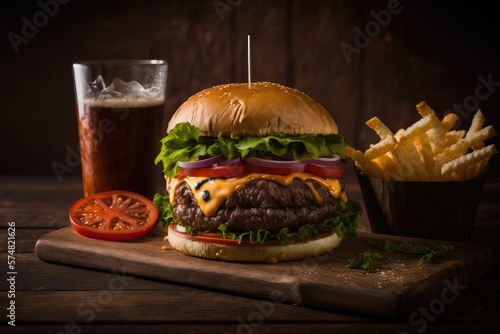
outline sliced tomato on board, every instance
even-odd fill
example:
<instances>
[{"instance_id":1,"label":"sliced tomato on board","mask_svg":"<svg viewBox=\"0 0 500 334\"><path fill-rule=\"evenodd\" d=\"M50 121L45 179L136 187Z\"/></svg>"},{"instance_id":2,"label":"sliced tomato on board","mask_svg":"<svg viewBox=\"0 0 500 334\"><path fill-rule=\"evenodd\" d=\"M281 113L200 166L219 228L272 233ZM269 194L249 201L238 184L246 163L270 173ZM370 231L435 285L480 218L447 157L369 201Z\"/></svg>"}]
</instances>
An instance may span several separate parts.
<instances>
[{"instance_id":1,"label":"sliced tomato on board","mask_svg":"<svg viewBox=\"0 0 500 334\"><path fill-rule=\"evenodd\" d=\"M338 178L343 177L344 173L344 166L341 164L337 164L332 166L320 165L310 164L306 164L305 167L305 171L309 172L322 177L331 178Z\"/></svg>"},{"instance_id":2,"label":"sliced tomato on board","mask_svg":"<svg viewBox=\"0 0 500 334\"><path fill-rule=\"evenodd\" d=\"M211 232L204 232L198 231L193 235L189 235L185 230L185 228L174 223L171 223L168 228L168 234L177 236L186 239L199 242L204 242L212 244L219 244L223 245L245 247L245 246L258 247L260 244L253 243L247 238L241 241L221 237L219 233ZM260 245L265 247L274 246L282 246L278 240L266 240L264 244Z\"/></svg>"},{"instance_id":3,"label":"sliced tomato on board","mask_svg":"<svg viewBox=\"0 0 500 334\"><path fill-rule=\"evenodd\" d=\"M180 173L186 176L201 177L233 177L242 174L246 173L246 166L242 163L232 163L234 164L220 165L214 167L200 168L182 168Z\"/></svg>"},{"instance_id":4,"label":"sliced tomato on board","mask_svg":"<svg viewBox=\"0 0 500 334\"><path fill-rule=\"evenodd\" d=\"M153 226L157 220L158 212L156 206L147 198L135 193L126 191L117 190L98 193L82 198L74 203L70 208L69 216L71 224L78 233L84 236L97 239L113 241L123 241L137 238L147 233Z\"/></svg>"}]
</instances>

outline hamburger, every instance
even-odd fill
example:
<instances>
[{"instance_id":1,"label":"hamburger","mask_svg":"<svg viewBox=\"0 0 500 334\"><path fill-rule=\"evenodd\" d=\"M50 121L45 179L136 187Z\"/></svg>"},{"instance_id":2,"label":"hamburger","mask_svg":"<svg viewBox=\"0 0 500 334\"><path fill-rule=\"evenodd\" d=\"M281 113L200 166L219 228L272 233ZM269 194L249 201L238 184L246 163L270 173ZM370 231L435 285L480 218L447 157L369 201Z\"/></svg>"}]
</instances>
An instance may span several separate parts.
<instances>
[{"instance_id":1,"label":"hamburger","mask_svg":"<svg viewBox=\"0 0 500 334\"><path fill-rule=\"evenodd\" d=\"M319 103L300 91L274 83L261 82L249 84L228 84L211 87L193 95L180 106L170 119L156 163L162 162L166 183L165 197L157 193L154 199L168 233L168 240L173 248L184 254L208 259L247 262L277 262L301 259L326 253L338 246L344 237L355 235L359 216L361 211L359 204L348 199L343 180L346 147L351 145L338 131L337 125L331 116Z\"/></svg>"}]
</instances>

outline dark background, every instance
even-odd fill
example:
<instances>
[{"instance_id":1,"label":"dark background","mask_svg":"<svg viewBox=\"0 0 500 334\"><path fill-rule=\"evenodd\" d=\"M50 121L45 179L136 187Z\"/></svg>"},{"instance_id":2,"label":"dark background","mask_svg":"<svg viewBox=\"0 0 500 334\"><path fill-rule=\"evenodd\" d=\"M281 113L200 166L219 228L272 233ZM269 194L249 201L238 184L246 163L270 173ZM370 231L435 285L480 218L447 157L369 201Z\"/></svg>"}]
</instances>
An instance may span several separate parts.
<instances>
[{"instance_id":1,"label":"dark background","mask_svg":"<svg viewBox=\"0 0 500 334\"><path fill-rule=\"evenodd\" d=\"M375 114L394 131L409 125L420 118L414 106L423 99L441 116L454 105L472 101L482 77L499 83L479 105L488 123L500 129L500 55L499 50L500 30L497 12L489 2L467 1L440 2L402 0L399 6L401 13L391 15L389 23L372 33L369 43L347 61L340 47L342 42L355 46L356 27L365 32L365 27L376 22L372 13L386 9L394 1L258 0L208 0L120 1L72 0L55 6L56 0L10 1L2 4L1 72L0 149L0 174L16 175L38 174L56 177L51 164L56 161L64 164L69 147L76 147L78 141L71 64L77 60L107 58L160 58L169 61L167 116L171 115L182 102L191 95L212 85L231 82L247 82L247 34L252 36L252 80L276 82L301 89L326 107L338 123L341 133L350 139L357 148L365 149L379 138L363 123ZM31 22L43 9L41 3L51 7L52 13L26 44L20 44L17 54L8 39L9 32L21 36L25 18ZM489 164L489 173L499 174L499 159L496 155ZM469 110L461 119L461 128L466 128L472 119L473 112ZM74 169L75 176L81 173L77 165ZM227 4L225 12L219 4ZM500 147L497 137L493 141Z\"/></svg>"}]
</instances>

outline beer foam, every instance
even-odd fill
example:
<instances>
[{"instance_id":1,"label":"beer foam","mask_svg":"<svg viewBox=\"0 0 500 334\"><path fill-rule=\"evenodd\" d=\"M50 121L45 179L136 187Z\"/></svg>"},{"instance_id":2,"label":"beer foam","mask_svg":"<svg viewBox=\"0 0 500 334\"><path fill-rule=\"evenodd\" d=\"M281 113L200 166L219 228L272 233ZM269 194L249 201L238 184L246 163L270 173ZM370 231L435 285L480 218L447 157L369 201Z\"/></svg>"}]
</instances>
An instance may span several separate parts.
<instances>
[{"instance_id":1,"label":"beer foam","mask_svg":"<svg viewBox=\"0 0 500 334\"><path fill-rule=\"evenodd\" d=\"M83 104L93 107L108 108L143 108L156 106L164 104L165 100L164 98L154 98L150 99L140 98L135 99L119 98L109 98L105 99L100 99L96 100L92 99L84 99Z\"/></svg>"},{"instance_id":2,"label":"beer foam","mask_svg":"<svg viewBox=\"0 0 500 334\"><path fill-rule=\"evenodd\" d=\"M86 97L82 102L87 105L95 107L114 108L142 108L156 106L164 104L165 100L164 93L164 85L159 78L155 78L155 82L149 84L145 87L138 82L134 80L127 82L116 77L109 86L106 86L103 78L99 74L93 82L88 82Z\"/></svg>"}]
</instances>

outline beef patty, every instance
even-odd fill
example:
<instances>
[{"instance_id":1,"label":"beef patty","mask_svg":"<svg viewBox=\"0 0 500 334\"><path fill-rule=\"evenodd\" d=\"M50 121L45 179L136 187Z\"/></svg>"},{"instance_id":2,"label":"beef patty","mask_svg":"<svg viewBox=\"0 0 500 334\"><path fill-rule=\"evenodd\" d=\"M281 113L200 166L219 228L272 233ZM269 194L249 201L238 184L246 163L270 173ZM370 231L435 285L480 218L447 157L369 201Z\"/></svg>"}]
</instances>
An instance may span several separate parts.
<instances>
[{"instance_id":1,"label":"beef patty","mask_svg":"<svg viewBox=\"0 0 500 334\"><path fill-rule=\"evenodd\" d=\"M240 232L261 229L272 231L277 231L286 226L291 231L295 231L301 226L307 224L318 224L333 216L337 210L337 200L331 196L330 192L320 186L313 180L302 181L295 178L287 187L270 180L260 179L249 182L246 186L232 194L217 210L213 216L208 217L203 213L190 188L186 183L181 184L175 191L175 203L173 207L173 212L176 220L201 231L218 231L219 224L225 224L230 231ZM321 199L320 204L317 203L309 186L313 187Z\"/></svg>"}]
</instances>

